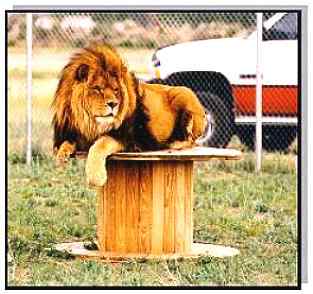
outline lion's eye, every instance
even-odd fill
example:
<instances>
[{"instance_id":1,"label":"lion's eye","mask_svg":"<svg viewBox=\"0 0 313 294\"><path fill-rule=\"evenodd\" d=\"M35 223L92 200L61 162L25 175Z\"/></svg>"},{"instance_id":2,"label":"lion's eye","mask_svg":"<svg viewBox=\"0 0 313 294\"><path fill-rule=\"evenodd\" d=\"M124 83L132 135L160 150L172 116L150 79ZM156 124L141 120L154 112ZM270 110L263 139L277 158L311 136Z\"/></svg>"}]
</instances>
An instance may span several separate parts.
<instances>
[{"instance_id":1,"label":"lion's eye","mask_svg":"<svg viewBox=\"0 0 313 294\"><path fill-rule=\"evenodd\" d=\"M103 92L102 91L101 87L97 86L95 86L92 88L95 92L99 93Z\"/></svg>"}]
</instances>

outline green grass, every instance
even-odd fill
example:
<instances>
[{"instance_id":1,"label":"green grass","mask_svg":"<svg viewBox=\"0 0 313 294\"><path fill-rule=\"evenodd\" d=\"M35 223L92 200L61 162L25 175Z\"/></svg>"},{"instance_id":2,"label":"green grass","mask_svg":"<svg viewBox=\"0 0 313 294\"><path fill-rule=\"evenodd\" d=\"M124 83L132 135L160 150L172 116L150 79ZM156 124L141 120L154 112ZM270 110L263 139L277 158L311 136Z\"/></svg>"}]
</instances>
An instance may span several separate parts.
<instances>
[{"instance_id":1,"label":"green grass","mask_svg":"<svg viewBox=\"0 0 313 294\"><path fill-rule=\"evenodd\" d=\"M297 285L297 257L296 172L294 166L294 154L264 154L263 172L257 176L254 172L254 154L247 153L243 160L235 162L212 161L196 165L194 184L195 199L194 206L194 240L232 246L240 249L240 255L223 259L207 257L196 260L131 262L109 264L101 262L77 260L52 250L53 244L69 241L87 241L95 239L96 225L95 207L96 200L94 191L88 189L85 184L84 161L72 161L66 169L57 169L49 156L39 156L34 160L32 168L28 168L20 155L11 153L9 157L8 218L8 232L10 260L8 270L9 286L81 286L85 285L112 286L183 286L221 286L226 285L255 286L272 285Z\"/></svg>"}]
</instances>

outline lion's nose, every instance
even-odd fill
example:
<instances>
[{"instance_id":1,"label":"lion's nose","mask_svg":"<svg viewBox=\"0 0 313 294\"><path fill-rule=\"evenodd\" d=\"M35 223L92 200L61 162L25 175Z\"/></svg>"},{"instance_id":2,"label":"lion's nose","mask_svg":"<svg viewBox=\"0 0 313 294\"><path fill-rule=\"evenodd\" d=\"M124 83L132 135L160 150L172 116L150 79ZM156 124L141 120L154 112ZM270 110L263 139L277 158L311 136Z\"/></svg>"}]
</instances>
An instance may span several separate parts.
<instances>
[{"instance_id":1,"label":"lion's nose","mask_svg":"<svg viewBox=\"0 0 313 294\"><path fill-rule=\"evenodd\" d=\"M108 102L107 105L112 109L113 109L119 104L117 102L111 101L112 102Z\"/></svg>"}]
</instances>

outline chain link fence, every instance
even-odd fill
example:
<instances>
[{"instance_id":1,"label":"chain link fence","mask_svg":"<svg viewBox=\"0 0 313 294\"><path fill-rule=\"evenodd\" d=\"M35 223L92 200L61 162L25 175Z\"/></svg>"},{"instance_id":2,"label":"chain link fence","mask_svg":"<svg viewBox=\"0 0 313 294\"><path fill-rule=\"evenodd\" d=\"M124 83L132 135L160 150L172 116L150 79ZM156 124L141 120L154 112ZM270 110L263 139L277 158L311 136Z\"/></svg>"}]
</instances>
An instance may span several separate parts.
<instances>
[{"instance_id":1,"label":"chain link fence","mask_svg":"<svg viewBox=\"0 0 313 294\"><path fill-rule=\"evenodd\" d=\"M211 134L209 144L221 147L230 146L241 148L254 149L255 142L256 68L256 13L185 12L149 13L135 12L97 13L67 13L36 13L32 16L32 155L52 153L52 135L50 107L58 81L59 73L75 50L88 45L93 42L106 42L116 47L132 71L141 79L154 82L188 86L195 90L207 110ZM297 13L278 14L274 13L263 13L262 67L263 71L263 149L269 151L296 151L297 146L296 142L298 90L297 77L298 71L297 42L298 30ZM8 20L8 72L9 148L10 152L25 153L26 147L26 50L26 14L10 13ZM193 46L188 46L187 41L204 40ZM181 43L181 47L173 47L170 51L168 46Z\"/></svg>"}]
</instances>

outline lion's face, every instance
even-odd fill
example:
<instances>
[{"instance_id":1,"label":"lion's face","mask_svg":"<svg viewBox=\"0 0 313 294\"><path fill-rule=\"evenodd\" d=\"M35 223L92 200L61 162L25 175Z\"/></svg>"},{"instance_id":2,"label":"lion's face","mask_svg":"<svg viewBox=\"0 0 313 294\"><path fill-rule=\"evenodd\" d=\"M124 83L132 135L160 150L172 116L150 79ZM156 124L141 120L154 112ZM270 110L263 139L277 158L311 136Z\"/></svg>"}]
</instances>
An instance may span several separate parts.
<instances>
[{"instance_id":1,"label":"lion's face","mask_svg":"<svg viewBox=\"0 0 313 294\"><path fill-rule=\"evenodd\" d=\"M112 58L112 56L98 56L97 62L83 63L77 67L75 75L75 83L73 84L73 88L71 102L71 108L76 121L79 121L80 124L84 123L84 127L89 130L96 136L102 135L120 126L122 118L120 114L125 106L124 100L126 99L127 92L123 83L123 66L119 58ZM110 61L106 60L111 57Z\"/></svg>"}]
</instances>

